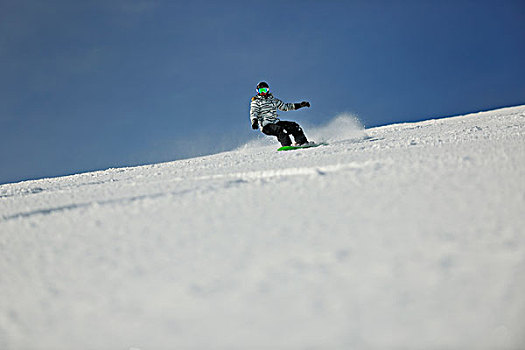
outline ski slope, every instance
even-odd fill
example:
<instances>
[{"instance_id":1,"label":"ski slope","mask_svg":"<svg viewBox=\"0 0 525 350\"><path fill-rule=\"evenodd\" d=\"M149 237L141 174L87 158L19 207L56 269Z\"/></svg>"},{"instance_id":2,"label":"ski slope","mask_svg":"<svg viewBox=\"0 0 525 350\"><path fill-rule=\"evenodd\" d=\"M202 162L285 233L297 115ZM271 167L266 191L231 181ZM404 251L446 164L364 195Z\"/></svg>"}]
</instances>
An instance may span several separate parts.
<instances>
[{"instance_id":1,"label":"ski slope","mask_svg":"<svg viewBox=\"0 0 525 350\"><path fill-rule=\"evenodd\" d=\"M259 139L230 152L160 164L109 170L0 186L0 349L501 349L525 349L525 105L457 117L388 126L364 130L352 118L341 116L323 128L305 130L310 139L329 142L328 146L289 152L275 152L278 146L273 139Z\"/></svg>"}]
</instances>

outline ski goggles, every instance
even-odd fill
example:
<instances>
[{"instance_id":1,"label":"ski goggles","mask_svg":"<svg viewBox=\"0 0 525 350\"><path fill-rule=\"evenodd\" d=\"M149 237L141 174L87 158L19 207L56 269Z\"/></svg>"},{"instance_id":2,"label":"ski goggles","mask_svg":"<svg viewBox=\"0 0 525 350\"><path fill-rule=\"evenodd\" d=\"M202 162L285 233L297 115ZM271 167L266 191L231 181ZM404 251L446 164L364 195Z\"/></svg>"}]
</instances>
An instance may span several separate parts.
<instances>
[{"instance_id":1,"label":"ski goggles","mask_svg":"<svg viewBox=\"0 0 525 350\"><path fill-rule=\"evenodd\" d=\"M258 93L263 94L267 94L269 92L269 88L264 87L262 88L257 89Z\"/></svg>"}]
</instances>

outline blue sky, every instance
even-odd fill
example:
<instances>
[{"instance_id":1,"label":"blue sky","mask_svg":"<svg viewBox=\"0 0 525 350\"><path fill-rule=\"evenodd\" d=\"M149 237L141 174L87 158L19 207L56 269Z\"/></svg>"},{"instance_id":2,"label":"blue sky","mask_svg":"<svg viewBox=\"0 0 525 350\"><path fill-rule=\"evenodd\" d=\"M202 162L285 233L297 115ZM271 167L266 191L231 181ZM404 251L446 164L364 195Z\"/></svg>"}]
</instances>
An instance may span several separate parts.
<instances>
[{"instance_id":1,"label":"blue sky","mask_svg":"<svg viewBox=\"0 0 525 350\"><path fill-rule=\"evenodd\" d=\"M259 80L268 81L275 95L287 102L310 101L313 108L283 114L282 118L310 125L324 124L341 112L356 113L366 127L453 115L525 103L525 1L490 1L308 1L145 1L5 0L0 2L0 183L130 165L154 163L231 149L258 135L251 130L248 116L250 99Z\"/></svg>"}]
</instances>

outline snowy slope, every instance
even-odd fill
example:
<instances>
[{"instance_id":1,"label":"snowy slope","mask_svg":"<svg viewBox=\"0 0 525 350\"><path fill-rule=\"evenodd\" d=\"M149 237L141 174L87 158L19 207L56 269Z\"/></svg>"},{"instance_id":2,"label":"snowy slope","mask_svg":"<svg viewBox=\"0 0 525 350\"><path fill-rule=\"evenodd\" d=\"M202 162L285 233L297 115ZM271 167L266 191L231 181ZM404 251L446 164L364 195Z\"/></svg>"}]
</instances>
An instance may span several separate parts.
<instances>
[{"instance_id":1,"label":"snowy slope","mask_svg":"<svg viewBox=\"0 0 525 350\"><path fill-rule=\"evenodd\" d=\"M340 117L324 128L307 131L311 139L329 141L329 146L290 152L276 152L276 144L270 139L258 140L231 152L155 165L117 169L0 186L0 349L383 349L524 349L525 341L525 105L464 116L362 130L348 117Z\"/></svg>"}]
</instances>

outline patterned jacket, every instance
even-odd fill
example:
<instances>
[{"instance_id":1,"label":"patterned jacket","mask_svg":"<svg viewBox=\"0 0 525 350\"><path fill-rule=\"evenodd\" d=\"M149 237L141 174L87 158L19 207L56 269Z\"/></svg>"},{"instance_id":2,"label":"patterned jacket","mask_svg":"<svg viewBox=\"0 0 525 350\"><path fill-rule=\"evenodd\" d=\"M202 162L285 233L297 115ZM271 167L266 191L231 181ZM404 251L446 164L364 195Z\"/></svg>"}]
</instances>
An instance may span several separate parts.
<instances>
[{"instance_id":1,"label":"patterned jacket","mask_svg":"<svg viewBox=\"0 0 525 350\"><path fill-rule=\"evenodd\" d=\"M284 111L295 110L295 105L292 103L286 103L276 98L270 93L264 96L260 95L254 96L251 101L250 110L250 119L253 125L254 119L258 119L259 127L262 129L265 125L277 123L279 121L277 111L277 109Z\"/></svg>"}]
</instances>

